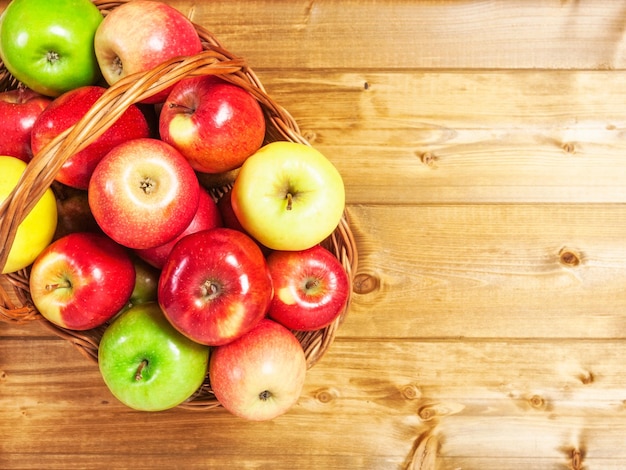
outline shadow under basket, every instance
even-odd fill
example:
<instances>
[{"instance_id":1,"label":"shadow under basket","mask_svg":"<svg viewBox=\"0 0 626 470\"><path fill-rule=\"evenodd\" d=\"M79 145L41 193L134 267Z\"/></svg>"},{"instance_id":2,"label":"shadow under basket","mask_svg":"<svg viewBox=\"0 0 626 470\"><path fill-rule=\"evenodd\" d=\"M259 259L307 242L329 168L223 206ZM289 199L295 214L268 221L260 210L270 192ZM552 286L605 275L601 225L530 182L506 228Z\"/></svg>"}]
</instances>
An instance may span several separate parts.
<instances>
[{"instance_id":1,"label":"shadow under basket","mask_svg":"<svg viewBox=\"0 0 626 470\"><path fill-rule=\"evenodd\" d=\"M0 252L0 265L4 265L18 226L47 189L51 187L60 168L69 157L91 143L107 130L130 105L138 103L188 77L204 75L216 75L249 91L259 102L265 113L267 126L266 143L277 141L290 141L309 145L291 115L270 97L252 70L246 66L245 62L224 49L213 35L202 26L194 25L203 45L203 51L197 55L170 60L150 71L125 78L107 90L80 122L58 136L31 160L16 190L0 205L0 239L5 240ZM89 331L73 331L60 328L46 320L34 307L29 290L29 268L14 273L0 275L0 321L14 323L40 322L56 335L70 342L89 359L97 364L99 343L107 324ZM345 212L338 226L322 244L331 251L342 264L350 281L350 290L347 304L338 318L326 328L307 332L294 332L303 347L309 369L319 360L330 346L349 309L352 283L357 266L357 249ZM177 407L198 410L210 410L220 406L211 389L209 376L192 397ZM230 180L217 178L213 187L200 178L216 201L231 188L233 175ZM19 84L0 61L0 91L18 88ZM104 15L124 2L95 0L94 3Z\"/></svg>"}]
</instances>

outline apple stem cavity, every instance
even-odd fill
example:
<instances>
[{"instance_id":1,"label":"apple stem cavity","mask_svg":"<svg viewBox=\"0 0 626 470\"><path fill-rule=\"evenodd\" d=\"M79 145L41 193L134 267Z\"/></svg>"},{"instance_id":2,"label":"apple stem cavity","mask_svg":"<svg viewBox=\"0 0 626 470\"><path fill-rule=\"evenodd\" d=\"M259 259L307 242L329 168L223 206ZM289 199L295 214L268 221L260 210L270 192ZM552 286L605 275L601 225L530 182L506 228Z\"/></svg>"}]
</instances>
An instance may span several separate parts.
<instances>
[{"instance_id":1,"label":"apple stem cavity","mask_svg":"<svg viewBox=\"0 0 626 470\"><path fill-rule=\"evenodd\" d=\"M206 280L202 286L202 296L208 300L212 300L218 297L220 293L220 285L215 282L210 280Z\"/></svg>"},{"instance_id":2,"label":"apple stem cavity","mask_svg":"<svg viewBox=\"0 0 626 470\"><path fill-rule=\"evenodd\" d=\"M59 61L60 59L58 52L54 51L48 51L46 54L46 61L51 64L53 64Z\"/></svg>"},{"instance_id":3,"label":"apple stem cavity","mask_svg":"<svg viewBox=\"0 0 626 470\"><path fill-rule=\"evenodd\" d=\"M272 397L272 393L270 391L266 390L265 390L259 393L259 399L262 401L267 401Z\"/></svg>"},{"instance_id":4,"label":"apple stem cavity","mask_svg":"<svg viewBox=\"0 0 626 470\"><path fill-rule=\"evenodd\" d=\"M135 381L140 381L144 378L143 377L142 373L144 368L148 365L148 360L144 359L139 365L135 374Z\"/></svg>"}]
</instances>

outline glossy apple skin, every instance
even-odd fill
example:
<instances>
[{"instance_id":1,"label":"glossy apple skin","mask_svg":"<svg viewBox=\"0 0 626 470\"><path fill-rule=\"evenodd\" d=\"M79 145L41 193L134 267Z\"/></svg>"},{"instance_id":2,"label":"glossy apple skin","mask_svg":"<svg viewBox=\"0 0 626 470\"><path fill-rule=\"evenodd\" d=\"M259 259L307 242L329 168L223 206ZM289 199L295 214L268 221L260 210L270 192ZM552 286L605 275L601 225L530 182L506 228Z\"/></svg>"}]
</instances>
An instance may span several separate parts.
<instances>
[{"instance_id":1,"label":"glossy apple skin","mask_svg":"<svg viewBox=\"0 0 626 470\"><path fill-rule=\"evenodd\" d=\"M49 187L44 193L42 197L19 225L13 242L10 248L6 262L2 269L3 274L18 271L30 265L36 258L52 241L57 225L57 208L55 195ZM15 188L27 166L27 163L15 157L9 156L0 156L0 205L4 202ZM7 249L6 240L3 240L3 249Z\"/></svg>"},{"instance_id":2,"label":"glossy apple skin","mask_svg":"<svg viewBox=\"0 0 626 470\"><path fill-rule=\"evenodd\" d=\"M112 318L127 303L135 284L135 268L127 252L103 235L86 232L78 232L70 234L55 241L43 251L33 264L30 276L30 290L33 301L40 313L51 322L61 327L74 330L87 330L101 325Z\"/></svg>"},{"instance_id":3,"label":"glossy apple skin","mask_svg":"<svg viewBox=\"0 0 626 470\"><path fill-rule=\"evenodd\" d=\"M195 215L198 205L200 187L195 173L185 158L170 145L155 139L136 139L119 144L105 156L96 167L91 178L88 191L89 206L98 224L107 235L120 244L132 249L143 249L161 245L171 240L182 232L189 224Z\"/></svg>"},{"instance_id":4,"label":"glossy apple skin","mask_svg":"<svg viewBox=\"0 0 626 470\"><path fill-rule=\"evenodd\" d=\"M335 166L321 153L308 145L290 142L277 141L266 145L246 160L242 166L232 188L232 206L237 218L243 227L251 236L270 249L293 251L307 249L321 242L335 230L343 214L345 203L345 191L342 178Z\"/></svg>"},{"instance_id":5,"label":"glossy apple skin","mask_svg":"<svg viewBox=\"0 0 626 470\"><path fill-rule=\"evenodd\" d=\"M330 251L319 245L302 251L274 251L268 256L267 261L275 292L267 315L289 329L305 331L321 329L332 323L345 308L350 287L348 277L340 262Z\"/></svg>"},{"instance_id":6,"label":"glossy apple skin","mask_svg":"<svg viewBox=\"0 0 626 470\"><path fill-rule=\"evenodd\" d=\"M93 171L100 160L114 147L126 141L150 136L150 130L146 117L135 105L131 105L105 132L92 143L79 152L72 155L63 165L56 176L56 180L71 187L86 190ZM56 98L40 115L34 124L31 134L31 145L33 153L37 153L58 135L78 122L91 108L107 89L99 86L86 86L71 90Z\"/></svg>"},{"instance_id":7,"label":"glossy apple skin","mask_svg":"<svg viewBox=\"0 0 626 470\"><path fill-rule=\"evenodd\" d=\"M9 3L0 19L0 55L8 71L17 79L28 87L42 94L54 97L75 88L96 83L100 77L100 73L94 50L93 42L95 31L102 21L102 15L96 6L89 0L14 0Z\"/></svg>"},{"instance_id":8,"label":"glossy apple skin","mask_svg":"<svg viewBox=\"0 0 626 470\"><path fill-rule=\"evenodd\" d=\"M36 119L47 106L51 103L52 99L27 88L19 88L0 93L0 125L3 129L0 133L0 155L6 155L16 157L28 163L33 155L31 147L31 132Z\"/></svg>"},{"instance_id":9,"label":"glossy apple skin","mask_svg":"<svg viewBox=\"0 0 626 470\"><path fill-rule=\"evenodd\" d=\"M288 329L270 319L263 319L254 329L229 344L215 348L210 359L209 372L212 390L223 407L235 415L248 420L257 421L271 420L287 412L299 400L306 376L306 360L302 347L294 335Z\"/></svg>"},{"instance_id":10,"label":"glossy apple skin","mask_svg":"<svg viewBox=\"0 0 626 470\"><path fill-rule=\"evenodd\" d=\"M162 270L158 290L159 303L166 316L179 331L194 341L211 346L226 344L249 331L264 317L271 301L273 290L265 259L255 242L241 232L224 228L216 228L187 235L175 245Z\"/></svg>"},{"instance_id":11,"label":"glossy apple skin","mask_svg":"<svg viewBox=\"0 0 626 470\"><path fill-rule=\"evenodd\" d=\"M182 80L174 86L167 99L160 114L159 129L161 138L175 147L187 158L196 171L208 173L223 173L237 168L263 144L266 126L264 114L257 100L248 92L240 87L213 76L202 76Z\"/></svg>"},{"instance_id":12,"label":"glossy apple skin","mask_svg":"<svg viewBox=\"0 0 626 470\"><path fill-rule=\"evenodd\" d=\"M162 245L156 247L135 250L138 256L156 268L161 269L164 265L171 251L176 243L185 236L202 230L206 230L223 226L222 218L216 203L207 191L201 187L198 204L198 208L191 222L186 229L172 240Z\"/></svg>"},{"instance_id":13,"label":"glossy apple skin","mask_svg":"<svg viewBox=\"0 0 626 470\"><path fill-rule=\"evenodd\" d=\"M104 79L111 86L122 78L135 73L149 70L171 58L194 55L202 51L202 45L193 25L181 12L163 2L147 0L137 0L121 5L111 11L97 29L94 40L95 53ZM165 101L171 87L143 102L158 103Z\"/></svg>"},{"instance_id":14,"label":"glossy apple skin","mask_svg":"<svg viewBox=\"0 0 626 470\"><path fill-rule=\"evenodd\" d=\"M172 408L187 400L201 385L206 375L210 352L210 348L194 342L177 332L166 319L156 302L148 302L134 306L117 317L104 332L99 346L98 357L99 368L105 383L114 396L120 401L131 408L142 411L159 411Z\"/></svg>"}]
</instances>

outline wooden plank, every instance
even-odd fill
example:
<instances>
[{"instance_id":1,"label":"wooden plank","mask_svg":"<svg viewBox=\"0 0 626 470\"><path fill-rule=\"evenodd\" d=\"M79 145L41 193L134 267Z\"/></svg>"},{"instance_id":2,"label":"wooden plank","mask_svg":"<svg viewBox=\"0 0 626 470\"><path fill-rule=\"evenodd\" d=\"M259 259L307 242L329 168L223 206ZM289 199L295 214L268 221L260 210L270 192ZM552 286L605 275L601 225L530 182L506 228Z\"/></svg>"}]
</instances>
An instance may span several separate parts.
<instances>
[{"instance_id":1,"label":"wooden plank","mask_svg":"<svg viewBox=\"0 0 626 470\"><path fill-rule=\"evenodd\" d=\"M320 71L260 75L271 95L293 114L305 135L337 165L346 180L348 203L384 204L498 202L626 202L625 129L626 78L622 72L539 71L453 72L375 72L364 70L350 73Z\"/></svg>"},{"instance_id":2,"label":"wooden plank","mask_svg":"<svg viewBox=\"0 0 626 470\"><path fill-rule=\"evenodd\" d=\"M173 410L161 413L139 413L125 408L109 395L95 368L63 342L32 340L26 349L17 339L0 341L0 431L12 439L0 441L0 463L4 469L23 462L33 462L36 451L40 462L50 460L56 467L77 468L108 455L107 464L116 468L127 466L135 449L141 457L138 468L153 468L177 462L178 468L195 468L207 462L219 466L244 462L251 468L314 468L326 463L331 468L363 468L359 465L400 468L418 443L427 437L436 437L436 457L443 462L487 461L500 458L512 462L525 460L531 465L565 465L574 448L583 451L585 468L597 468L626 458L623 436L626 429L622 416L626 392L622 378L626 372L623 358L626 346L623 341L570 340L560 341L380 341L338 340L320 363L310 370L301 400L288 414L271 422L254 424L236 419L224 411L200 412ZM98 429L76 439L76 429ZM147 433L145 429L167 429L168 433ZM289 430L289 443L278 437ZM29 445L37 435L37 448Z\"/></svg>"},{"instance_id":3,"label":"wooden plank","mask_svg":"<svg viewBox=\"0 0 626 470\"><path fill-rule=\"evenodd\" d=\"M503 338L624 338L626 304L626 205L503 205L428 205L393 207L356 205L349 208L350 219L358 237L359 267L357 290L350 312L339 334L346 337L427 338L474 337Z\"/></svg>"},{"instance_id":4,"label":"wooden plank","mask_svg":"<svg viewBox=\"0 0 626 470\"><path fill-rule=\"evenodd\" d=\"M335 2L328 0L285 1L261 0L230 2L197 2L190 0L168 0L178 9L213 32L229 50L246 58L253 68L384 69L428 68L449 69L618 69L626 67L626 46L623 33L624 2L609 0L590 1L538 0L519 2L423 1L417 2L381 0ZM4 9L9 0L0 0L0 9Z\"/></svg>"}]
</instances>

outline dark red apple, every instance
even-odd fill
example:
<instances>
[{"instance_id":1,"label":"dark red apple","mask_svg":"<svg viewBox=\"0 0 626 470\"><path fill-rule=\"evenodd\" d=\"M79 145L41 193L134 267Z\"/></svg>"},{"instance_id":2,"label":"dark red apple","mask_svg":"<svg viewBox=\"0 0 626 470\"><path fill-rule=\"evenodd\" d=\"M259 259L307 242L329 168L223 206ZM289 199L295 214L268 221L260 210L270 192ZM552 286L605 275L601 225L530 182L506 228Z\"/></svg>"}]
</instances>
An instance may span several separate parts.
<instances>
[{"instance_id":1,"label":"dark red apple","mask_svg":"<svg viewBox=\"0 0 626 470\"><path fill-rule=\"evenodd\" d=\"M267 315L289 329L308 331L324 328L334 321L341 313L346 305L349 292L349 282L347 274L339 260L329 251L320 245L301 251L274 251L267 257L267 261L275 292Z\"/></svg>"},{"instance_id":2,"label":"dark red apple","mask_svg":"<svg viewBox=\"0 0 626 470\"><path fill-rule=\"evenodd\" d=\"M176 147L188 160L196 171L208 173L221 173L232 170L238 167L263 144L265 133L265 119L260 104L249 92L238 86L227 82L215 76L201 76L182 80L174 86L161 111L159 125L160 138Z\"/></svg>"},{"instance_id":3,"label":"dark red apple","mask_svg":"<svg viewBox=\"0 0 626 470\"><path fill-rule=\"evenodd\" d=\"M191 222L183 232L167 243L155 247L135 250L138 256L153 266L157 268L161 269L165 263L169 254L174 246L180 239L189 234L222 226L222 218L215 202L209 193L201 187L197 211Z\"/></svg>"},{"instance_id":4,"label":"dark red apple","mask_svg":"<svg viewBox=\"0 0 626 470\"><path fill-rule=\"evenodd\" d=\"M211 346L226 344L249 331L265 316L273 294L272 285L264 256L254 241L241 232L225 228L216 228L198 232L185 236L173 248L162 270L159 282L158 300L166 316L176 329L194 341Z\"/></svg>"},{"instance_id":5,"label":"dark red apple","mask_svg":"<svg viewBox=\"0 0 626 470\"><path fill-rule=\"evenodd\" d=\"M133 139L150 136L150 130L146 117L135 105L131 105L120 117L116 122L91 144L69 158L63 165L56 177L57 181L70 186L81 189L87 189L91 175L97 164L109 150L121 143ZM35 123L31 135L32 152L36 153L63 131L76 124L105 92L105 88L98 86L85 86L71 90L56 98L41 114Z\"/></svg>"},{"instance_id":6,"label":"dark red apple","mask_svg":"<svg viewBox=\"0 0 626 470\"><path fill-rule=\"evenodd\" d=\"M19 88L0 93L0 129L0 155L12 156L27 162L32 158L31 139L31 132L36 119L53 100L27 88Z\"/></svg>"},{"instance_id":7,"label":"dark red apple","mask_svg":"<svg viewBox=\"0 0 626 470\"><path fill-rule=\"evenodd\" d=\"M200 191L200 186L195 173L187 161L176 149L161 141L154 139L134 139L118 145L103 158L94 170L88 189L89 205L95 219L104 232L119 244L134 249L143 249L161 245L173 239L185 230L192 220L197 210Z\"/></svg>"}]
</instances>

